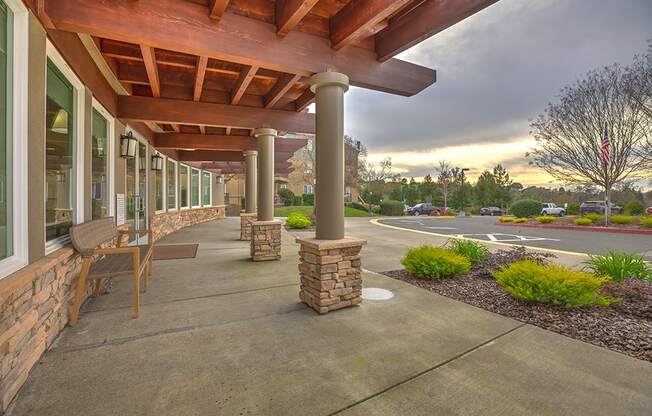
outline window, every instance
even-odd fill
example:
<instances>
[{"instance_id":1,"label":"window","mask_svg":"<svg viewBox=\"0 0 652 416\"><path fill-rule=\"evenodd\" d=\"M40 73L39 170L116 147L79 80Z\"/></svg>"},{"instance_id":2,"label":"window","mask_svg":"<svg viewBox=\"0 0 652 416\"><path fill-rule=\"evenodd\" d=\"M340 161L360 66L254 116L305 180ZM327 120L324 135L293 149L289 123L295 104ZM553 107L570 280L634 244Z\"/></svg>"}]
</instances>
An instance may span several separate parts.
<instances>
[{"instance_id":1,"label":"window","mask_svg":"<svg viewBox=\"0 0 652 416\"><path fill-rule=\"evenodd\" d=\"M345 189L345 202L352 202L352 191L350 186L346 186Z\"/></svg>"},{"instance_id":2,"label":"window","mask_svg":"<svg viewBox=\"0 0 652 416\"><path fill-rule=\"evenodd\" d=\"M303 193L306 194L313 194L313 186L311 185L304 185L304 188Z\"/></svg>"},{"instance_id":3,"label":"window","mask_svg":"<svg viewBox=\"0 0 652 416\"><path fill-rule=\"evenodd\" d=\"M27 264L27 141L27 77L28 53L14 53L27 51L28 11L21 0L0 0L0 278L9 275Z\"/></svg>"},{"instance_id":4,"label":"window","mask_svg":"<svg viewBox=\"0 0 652 416\"><path fill-rule=\"evenodd\" d=\"M305 173L308 174L312 174L313 170L313 163L311 161L307 161L305 165Z\"/></svg>"},{"instance_id":5,"label":"window","mask_svg":"<svg viewBox=\"0 0 652 416\"><path fill-rule=\"evenodd\" d=\"M192 168L191 171L191 207L198 207L200 204L200 171L196 169Z\"/></svg>"},{"instance_id":6,"label":"window","mask_svg":"<svg viewBox=\"0 0 652 416\"><path fill-rule=\"evenodd\" d=\"M180 201L180 208L189 208L189 203L188 186L189 176L188 167L184 165L180 165L179 170L179 179Z\"/></svg>"},{"instance_id":7,"label":"window","mask_svg":"<svg viewBox=\"0 0 652 416\"><path fill-rule=\"evenodd\" d=\"M211 191L212 187L211 180L211 176L212 176L210 172L203 172L202 181L202 185L203 193L202 191L203 199L203 206L210 206L212 202L212 198Z\"/></svg>"},{"instance_id":8,"label":"window","mask_svg":"<svg viewBox=\"0 0 652 416\"><path fill-rule=\"evenodd\" d=\"M93 108L92 121L92 136L91 140L92 156L91 189L91 199L92 219L97 219L105 217L109 215L108 167L109 153L108 145L109 129L108 121L97 109Z\"/></svg>"},{"instance_id":9,"label":"window","mask_svg":"<svg viewBox=\"0 0 652 416\"><path fill-rule=\"evenodd\" d=\"M177 207L177 191L176 184L177 170L177 166L176 162L168 159L166 164L167 186L167 210L175 210Z\"/></svg>"},{"instance_id":10,"label":"window","mask_svg":"<svg viewBox=\"0 0 652 416\"><path fill-rule=\"evenodd\" d=\"M164 211L165 196L165 187L164 183L165 177L165 168L166 164L163 163L161 171L155 171L155 211L159 212Z\"/></svg>"}]
</instances>

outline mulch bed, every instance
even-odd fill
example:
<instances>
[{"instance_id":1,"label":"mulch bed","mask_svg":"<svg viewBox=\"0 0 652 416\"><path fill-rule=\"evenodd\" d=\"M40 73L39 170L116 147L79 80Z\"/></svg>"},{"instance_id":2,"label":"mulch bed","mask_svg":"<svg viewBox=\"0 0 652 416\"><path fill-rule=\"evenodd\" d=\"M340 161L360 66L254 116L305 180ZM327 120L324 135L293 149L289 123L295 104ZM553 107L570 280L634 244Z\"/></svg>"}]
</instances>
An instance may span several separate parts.
<instances>
[{"instance_id":1,"label":"mulch bed","mask_svg":"<svg viewBox=\"0 0 652 416\"><path fill-rule=\"evenodd\" d=\"M603 293L615 297L622 298L622 302L606 307L595 306L570 309L558 306L527 302L516 299L504 291L493 278L487 276L486 267L475 267L468 274L458 277L435 280L421 279L415 277L404 269L385 272L387 276L406 282L456 300L576 339L626 354L639 359L652 362L652 287L649 283L628 279L620 283L609 283L602 288Z\"/></svg>"}]
</instances>

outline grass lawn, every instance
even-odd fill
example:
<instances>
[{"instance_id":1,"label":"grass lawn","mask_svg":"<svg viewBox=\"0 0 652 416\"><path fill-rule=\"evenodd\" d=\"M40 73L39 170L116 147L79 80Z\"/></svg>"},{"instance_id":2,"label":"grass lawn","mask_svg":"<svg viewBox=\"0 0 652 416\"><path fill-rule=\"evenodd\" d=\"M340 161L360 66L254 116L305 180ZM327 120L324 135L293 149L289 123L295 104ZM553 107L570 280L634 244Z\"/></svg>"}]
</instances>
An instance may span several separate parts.
<instances>
[{"instance_id":1,"label":"grass lawn","mask_svg":"<svg viewBox=\"0 0 652 416\"><path fill-rule=\"evenodd\" d=\"M284 207L275 207L274 216L279 217L288 217L291 213L298 212L307 215L311 214L313 211L313 206L286 206ZM345 207L345 217L365 217L369 216L368 212L348 207Z\"/></svg>"}]
</instances>

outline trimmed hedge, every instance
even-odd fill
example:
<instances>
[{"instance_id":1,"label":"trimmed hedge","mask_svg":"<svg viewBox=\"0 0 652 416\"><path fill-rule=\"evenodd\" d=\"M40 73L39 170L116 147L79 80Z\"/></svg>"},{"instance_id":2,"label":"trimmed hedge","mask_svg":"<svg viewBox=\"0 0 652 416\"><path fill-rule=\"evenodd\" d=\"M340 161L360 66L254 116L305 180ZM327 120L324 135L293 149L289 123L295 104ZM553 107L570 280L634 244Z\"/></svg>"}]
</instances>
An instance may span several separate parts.
<instances>
[{"instance_id":1,"label":"trimmed hedge","mask_svg":"<svg viewBox=\"0 0 652 416\"><path fill-rule=\"evenodd\" d=\"M436 279L468 272L471 266L471 262L465 257L455 253L451 250L445 248L426 245L409 249L401 261L406 270L416 276L421 278Z\"/></svg>"},{"instance_id":2,"label":"trimmed hedge","mask_svg":"<svg viewBox=\"0 0 652 416\"><path fill-rule=\"evenodd\" d=\"M614 215L611 217L611 221L617 224L623 225L627 225L632 223L633 222L633 218L632 216L622 215Z\"/></svg>"},{"instance_id":3,"label":"trimmed hedge","mask_svg":"<svg viewBox=\"0 0 652 416\"><path fill-rule=\"evenodd\" d=\"M298 206L302 205L302 197L300 196L295 195L294 198L293 204L294 206Z\"/></svg>"},{"instance_id":4,"label":"trimmed hedge","mask_svg":"<svg viewBox=\"0 0 652 416\"><path fill-rule=\"evenodd\" d=\"M536 221L540 223L545 224L554 222L555 218L551 216L538 216L537 218L536 216Z\"/></svg>"},{"instance_id":5,"label":"trimmed hedge","mask_svg":"<svg viewBox=\"0 0 652 416\"><path fill-rule=\"evenodd\" d=\"M512 222L515 223L523 223L528 222L528 218L520 217L518 218L514 218Z\"/></svg>"},{"instance_id":6,"label":"trimmed hedge","mask_svg":"<svg viewBox=\"0 0 652 416\"><path fill-rule=\"evenodd\" d=\"M303 194L302 197L303 205L311 206L314 205L315 195L313 194Z\"/></svg>"},{"instance_id":7,"label":"trimmed hedge","mask_svg":"<svg viewBox=\"0 0 652 416\"><path fill-rule=\"evenodd\" d=\"M514 222L515 217L500 217L499 220L499 222L504 223L509 223Z\"/></svg>"},{"instance_id":8,"label":"trimmed hedge","mask_svg":"<svg viewBox=\"0 0 652 416\"><path fill-rule=\"evenodd\" d=\"M380 207L380 211L381 215L394 216L404 216L404 204L399 201L388 200L381 202Z\"/></svg>"},{"instance_id":9,"label":"trimmed hedge","mask_svg":"<svg viewBox=\"0 0 652 416\"><path fill-rule=\"evenodd\" d=\"M587 218L578 218L574 220L574 222L575 224L581 226L586 226L591 225L593 221L591 219Z\"/></svg>"},{"instance_id":10,"label":"trimmed hedge","mask_svg":"<svg viewBox=\"0 0 652 416\"><path fill-rule=\"evenodd\" d=\"M345 206L356 209L366 211L368 211L368 207L364 205L357 202L347 202L349 203L345 203Z\"/></svg>"},{"instance_id":11,"label":"trimmed hedge","mask_svg":"<svg viewBox=\"0 0 652 416\"><path fill-rule=\"evenodd\" d=\"M652 217L648 217L650 218L644 218L640 219L640 225L646 228L652 228Z\"/></svg>"},{"instance_id":12,"label":"trimmed hedge","mask_svg":"<svg viewBox=\"0 0 652 416\"><path fill-rule=\"evenodd\" d=\"M630 215L643 215L645 212L645 207L641 202L637 201L633 201L626 204L625 208L625 212L629 214Z\"/></svg>"},{"instance_id":13,"label":"trimmed hedge","mask_svg":"<svg viewBox=\"0 0 652 416\"><path fill-rule=\"evenodd\" d=\"M513 203L511 207L511 213L517 217L532 217L536 216L540 214L542 209L542 203L538 201L531 199L522 199Z\"/></svg>"}]
</instances>

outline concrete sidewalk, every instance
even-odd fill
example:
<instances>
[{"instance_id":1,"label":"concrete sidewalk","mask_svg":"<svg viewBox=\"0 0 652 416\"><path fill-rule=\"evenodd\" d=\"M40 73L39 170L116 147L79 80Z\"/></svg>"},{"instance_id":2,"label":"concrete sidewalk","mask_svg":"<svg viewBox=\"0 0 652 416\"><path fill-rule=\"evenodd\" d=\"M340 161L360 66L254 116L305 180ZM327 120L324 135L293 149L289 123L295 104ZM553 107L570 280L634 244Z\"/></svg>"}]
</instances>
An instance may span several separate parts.
<instances>
[{"instance_id":1,"label":"concrete sidewalk","mask_svg":"<svg viewBox=\"0 0 652 416\"><path fill-rule=\"evenodd\" d=\"M395 297L388 301L365 301L362 306L319 316L298 301L297 246L288 232L283 235L283 258L280 262L250 263L248 243L238 241L239 223L235 218L198 225L166 237L162 243L200 242L197 258L155 262L150 289L142 296L143 306L140 319L130 319L131 291L128 279L115 282L112 293L90 301L84 307L77 328L67 328L54 348L46 353L16 399L11 415L394 415L649 415L652 408L652 364L545 331L429 292L369 271L363 277L365 287L380 287L394 291ZM364 268L377 271L395 269L408 238L358 220L346 222L351 235L370 239L363 253Z\"/></svg>"}]
</instances>

